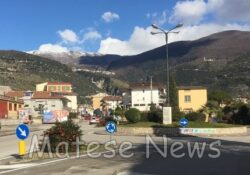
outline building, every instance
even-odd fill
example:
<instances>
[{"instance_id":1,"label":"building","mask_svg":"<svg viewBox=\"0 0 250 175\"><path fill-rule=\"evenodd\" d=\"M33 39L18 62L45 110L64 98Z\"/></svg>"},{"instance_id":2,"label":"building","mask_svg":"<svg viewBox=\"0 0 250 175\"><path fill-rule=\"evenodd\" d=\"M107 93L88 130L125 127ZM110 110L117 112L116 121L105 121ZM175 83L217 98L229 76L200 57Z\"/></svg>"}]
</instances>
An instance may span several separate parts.
<instances>
[{"instance_id":1,"label":"building","mask_svg":"<svg viewBox=\"0 0 250 175\"><path fill-rule=\"evenodd\" d=\"M5 95L7 92L12 91L10 87L8 86L0 86L0 95Z\"/></svg>"},{"instance_id":2,"label":"building","mask_svg":"<svg viewBox=\"0 0 250 175\"><path fill-rule=\"evenodd\" d=\"M119 106L121 105L122 101L122 97L118 96L105 96L102 100L104 104L105 102L105 107L108 111L110 109L114 110Z\"/></svg>"},{"instance_id":3,"label":"building","mask_svg":"<svg viewBox=\"0 0 250 175\"><path fill-rule=\"evenodd\" d=\"M90 96L88 97L90 97L92 102L92 106L94 110L97 109L101 109L102 108L101 104L102 106L102 99L107 96L109 95L106 93L100 93Z\"/></svg>"},{"instance_id":4,"label":"building","mask_svg":"<svg viewBox=\"0 0 250 175\"><path fill-rule=\"evenodd\" d=\"M34 91L36 92L30 91L12 91L6 94L12 97L12 98L21 99L22 99L24 104L22 110L21 110L24 114L24 112L33 117L36 117L41 116L44 111L65 110L65 109L70 110L72 109L68 107L68 103L70 103L70 101L65 97L63 95L47 91Z\"/></svg>"},{"instance_id":5,"label":"building","mask_svg":"<svg viewBox=\"0 0 250 175\"><path fill-rule=\"evenodd\" d=\"M78 105L77 104L77 94L72 92L72 85L71 83L59 82L44 82L46 83L41 83L36 85L36 91L42 91L53 92L54 94L57 93L57 95L60 95L68 99L69 100L67 106L70 110L72 112L77 112Z\"/></svg>"},{"instance_id":6,"label":"building","mask_svg":"<svg viewBox=\"0 0 250 175\"><path fill-rule=\"evenodd\" d=\"M36 91L44 91L59 92L72 92L72 85L71 83L59 82L43 82L45 83L36 84Z\"/></svg>"},{"instance_id":7,"label":"building","mask_svg":"<svg viewBox=\"0 0 250 175\"><path fill-rule=\"evenodd\" d=\"M205 87L195 86L181 86L177 88L178 92L178 104L180 111L187 112L191 112L199 110L199 109L207 103L207 90Z\"/></svg>"},{"instance_id":8,"label":"building","mask_svg":"<svg viewBox=\"0 0 250 175\"><path fill-rule=\"evenodd\" d=\"M18 119L18 113L19 109L23 108L23 103L24 105L23 101L16 98L11 97L2 95L0 95L0 118L5 118Z\"/></svg>"},{"instance_id":9,"label":"building","mask_svg":"<svg viewBox=\"0 0 250 175\"><path fill-rule=\"evenodd\" d=\"M152 103L158 108L162 106L165 101L165 100L163 97L165 93L165 92L164 88L160 85L155 83L151 84L152 83L138 83L130 85L131 93L131 107L134 108L135 108L141 111L149 111Z\"/></svg>"}]
</instances>

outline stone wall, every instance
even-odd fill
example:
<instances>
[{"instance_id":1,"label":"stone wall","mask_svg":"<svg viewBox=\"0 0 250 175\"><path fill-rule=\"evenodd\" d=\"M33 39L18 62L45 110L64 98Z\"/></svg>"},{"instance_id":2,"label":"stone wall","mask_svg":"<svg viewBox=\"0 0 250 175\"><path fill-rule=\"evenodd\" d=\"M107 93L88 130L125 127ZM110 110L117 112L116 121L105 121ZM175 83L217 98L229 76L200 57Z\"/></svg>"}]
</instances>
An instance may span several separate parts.
<instances>
[{"instance_id":1,"label":"stone wall","mask_svg":"<svg viewBox=\"0 0 250 175\"><path fill-rule=\"evenodd\" d=\"M162 136L160 135L173 136L209 136L228 135L233 135L246 134L247 132L247 127L242 127L222 128L142 128L136 127L138 128L130 127L118 127L118 133L117 131L116 135L135 135L139 136L150 135L155 135Z\"/></svg>"}]
</instances>

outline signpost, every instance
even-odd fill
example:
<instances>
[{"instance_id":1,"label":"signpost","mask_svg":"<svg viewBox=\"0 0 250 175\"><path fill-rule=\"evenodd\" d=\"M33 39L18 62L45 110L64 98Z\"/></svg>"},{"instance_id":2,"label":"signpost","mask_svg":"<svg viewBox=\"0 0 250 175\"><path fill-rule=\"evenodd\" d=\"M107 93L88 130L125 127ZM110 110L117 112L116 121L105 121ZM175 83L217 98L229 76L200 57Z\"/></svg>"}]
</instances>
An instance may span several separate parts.
<instances>
[{"instance_id":1,"label":"signpost","mask_svg":"<svg viewBox=\"0 0 250 175\"><path fill-rule=\"evenodd\" d=\"M189 123L189 122L186 118L182 118L179 122L180 126L185 127L187 127Z\"/></svg>"},{"instance_id":2,"label":"signpost","mask_svg":"<svg viewBox=\"0 0 250 175\"><path fill-rule=\"evenodd\" d=\"M108 122L107 122L105 126L106 132L108 132L110 135L110 144L111 142L111 138L112 134L116 132L117 130L117 126L115 122L111 121L110 121Z\"/></svg>"},{"instance_id":3,"label":"signpost","mask_svg":"<svg viewBox=\"0 0 250 175\"><path fill-rule=\"evenodd\" d=\"M19 143L19 155L22 156L26 153L26 144L24 140L28 138L30 132L28 126L24 124L20 124L22 125L18 125L16 129L16 135L19 140L20 138Z\"/></svg>"}]
</instances>

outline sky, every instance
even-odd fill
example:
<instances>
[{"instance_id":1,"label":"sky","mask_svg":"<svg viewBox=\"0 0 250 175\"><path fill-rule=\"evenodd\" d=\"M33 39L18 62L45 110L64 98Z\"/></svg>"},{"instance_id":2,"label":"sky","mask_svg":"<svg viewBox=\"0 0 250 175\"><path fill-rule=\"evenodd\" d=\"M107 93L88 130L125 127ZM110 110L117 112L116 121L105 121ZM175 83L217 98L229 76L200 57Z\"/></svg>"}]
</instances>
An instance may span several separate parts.
<instances>
[{"instance_id":1,"label":"sky","mask_svg":"<svg viewBox=\"0 0 250 175\"><path fill-rule=\"evenodd\" d=\"M97 52L105 54L134 55L160 46L166 43L163 35L151 35L150 32L153 31L151 24L156 24L162 28L169 29L180 23L184 24L183 28L178 29L179 34L169 34L169 42L184 40L193 40L218 32L229 30L235 30L250 31L250 0L126 0L28 0L0 0L0 50L11 50L28 51L37 50L41 52L60 52L71 51Z\"/></svg>"}]
</instances>

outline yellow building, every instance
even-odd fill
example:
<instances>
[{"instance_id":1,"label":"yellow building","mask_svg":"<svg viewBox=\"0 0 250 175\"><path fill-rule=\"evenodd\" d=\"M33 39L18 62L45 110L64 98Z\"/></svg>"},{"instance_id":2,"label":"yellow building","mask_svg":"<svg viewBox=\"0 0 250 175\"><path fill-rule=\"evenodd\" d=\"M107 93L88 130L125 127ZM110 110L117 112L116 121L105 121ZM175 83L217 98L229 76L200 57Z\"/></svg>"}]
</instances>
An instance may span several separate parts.
<instances>
[{"instance_id":1,"label":"yellow building","mask_svg":"<svg viewBox=\"0 0 250 175\"><path fill-rule=\"evenodd\" d=\"M207 103L207 90L205 87L195 86L182 86L177 88L178 90L178 104L180 111L187 112L197 111L198 110Z\"/></svg>"},{"instance_id":2,"label":"yellow building","mask_svg":"<svg viewBox=\"0 0 250 175\"><path fill-rule=\"evenodd\" d=\"M44 91L59 92L72 92L72 85L71 83L59 82L43 82L45 83L36 84L36 91Z\"/></svg>"},{"instance_id":3,"label":"yellow building","mask_svg":"<svg viewBox=\"0 0 250 175\"><path fill-rule=\"evenodd\" d=\"M91 96L90 97L92 101L92 106L94 110L97 109L101 109L101 106L102 102L101 102L104 97L108 96L108 94L104 93L99 93Z\"/></svg>"}]
</instances>

